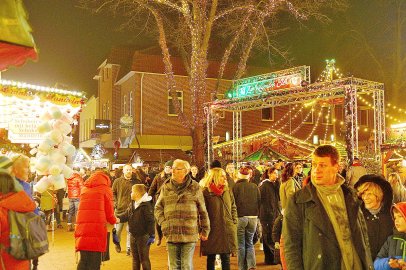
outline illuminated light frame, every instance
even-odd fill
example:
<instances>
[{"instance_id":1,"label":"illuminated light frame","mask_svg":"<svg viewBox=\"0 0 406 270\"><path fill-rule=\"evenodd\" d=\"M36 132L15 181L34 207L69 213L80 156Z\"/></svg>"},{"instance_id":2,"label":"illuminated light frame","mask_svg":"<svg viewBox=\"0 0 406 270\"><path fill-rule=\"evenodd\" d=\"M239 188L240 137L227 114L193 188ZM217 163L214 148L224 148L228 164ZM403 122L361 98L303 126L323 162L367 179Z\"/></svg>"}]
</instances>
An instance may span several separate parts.
<instances>
[{"instance_id":1,"label":"illuminated light frame","mask_svg":"<svg viewBox=\"0 0 406 270\"><path fill-rule=\"evenodd\" d=\"M385 84L377 82L362 79L353 77L349 77L326 82L321 82L312 84L302 87L296 87L274 91L264 92L260 95L219 100L207 103L205 108L207 119L207 137L210 138L213 132L213 113L217 111L227 111L241 114L242 111L248 111L271 107L307 102L314 100L327 100L346 97L347 92L353 95L357 93L366 94L371 92L374 96L374 105L376 109L374 112L374 127L375 145L374 150L378 159L381 158L379 153L380 151L379 145L385 140L384 98L383 93ZM208 154L207 159L209 165L212 158L213 150L213 144L209 142L207 152ZM233 143L241 144L240 136L243 133L239 132L233 139ZM233 128L241 125L241 118L233 119ZM243 149L240 147L232 147L237 150L237 154L233 152L233 156L241 156L238 150ZM358 135L354 135L350 139L358 143ZM357 123L351 125L356 129ZM353 148L358 151L357 147ZM352 130L356 134L356 130Z\"/></svg>"},{"instance_id":2,"label":"illuminated light frame","mask_svg":"<svg viewBox=\"0 0 406 270\"><path fill-rule=\"evenodd\" d=\"M50 87L47 87L29 84L24 82L19 82L8 80L0 80L0 85L9 86L13 86L19 88L25 88L41 92L55 93L58 94L67 95L71 95L81 97L85 97L85 93L80 91L74 90L68 90Z\"/></svg>"}]
</instances>

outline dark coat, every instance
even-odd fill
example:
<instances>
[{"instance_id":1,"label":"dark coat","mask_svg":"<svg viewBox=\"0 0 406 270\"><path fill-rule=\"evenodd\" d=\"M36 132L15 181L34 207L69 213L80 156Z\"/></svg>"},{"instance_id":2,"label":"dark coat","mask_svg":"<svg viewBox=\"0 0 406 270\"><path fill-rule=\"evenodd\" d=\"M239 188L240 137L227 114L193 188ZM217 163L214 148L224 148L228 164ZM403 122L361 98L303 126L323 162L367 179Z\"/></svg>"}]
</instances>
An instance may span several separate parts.
<instances>
[{"instance_id":1,"label":"dark coat","mask_svg":"<svg viewBox=\"0 0 406 270\"><path fill-rule=\"evenodd\" d=\"M237 224L238 220L237 215L237 211L233 194L228 190L224 191L221 196L217 196L206 188L203 191L203 195L205 200L206 208L209 215L210 223L210 233L207 241L201 241L201 251L203 255L226 253L233 253L237 251Z\"/></svg>"},{"instance_id":2,"label":"dark coat","mask_svg":"<svg viewBox=\"0 0 406 270\"><path fill-rule=\"evenodd\" d=\"M275 219L279 216L280 212L279 201L279 182L277 181L273 182L265 180L260 184L259 188L261 200L260 207L259 218L262 223L273 224Z\"/></svg>"},{"instance_id":3,"label":"dark coat","mask_svg":"<svg viewBox=\"0 0 406 270\"><path fill-rule=\"evenodd\" d=\"M386 241L381 248L374 263L375 270L386 270L393 269L388 266L388 260L393 257L398 258L402 258L406 251L406 233L402 233L395 230L395 233L389 237L388 237Z\"/></svg>"},{"instance_id":4,"label":"dark coat","mask_svg":"<svg viewBox=\"0 0 406 270\"><path fill-rule=\"evenodd\" d=\"M147 201L141 203L135 210L133 201L124 214L119 216L120 222L123 223L128 222L129 230L133 237L138 237L146 235L150 236L154 235L154 218L152 202L151 201Z\"/></svg>"},{"instance_id":5,"label":"dark coat","mask_svg":"<svg viewBox=\"0 0 406 270\"><path fill-rule=\"evenodd\" d=\"M371 214L371 212L366 209L364 203L362 203L362 209L365 219L367 226L372 259L374 260L379 251L386 240L393 232L394 227L394 223L391 215L390 208L392 204L393 194L391 186L384 178L376 175L365 175L360 178L358 182L354 186L356 189L364 183L369 182L375 183L382 189L383 193L383 197L381 210L376 214Z\"/></svg>"},{"instance_id":6,"label":"dark coat","mask_svg":"<svg viewBox=\"0 0 406 270\"><path fill-rule=\"evenodd\" d=\"M246 179L239 179L233 188L233 192L237 208L238 217L251 216L258 216L259 212L260 198L260 194L258 188L255 184L250 182Z\"/></svg>"},{"instance_id":7,"label":"dark coat","mask_svg":"<svg viewBox=\"0 0 406 270\"><path fill-rule=\"evenodd\" d=\"M341 270L341 252L336 237L333 226L330 221L327 213L318 197L316 189L312 184L309 184L294 194L291 200L288 201L284 216L282 232L284 240L284 251L288 269L302 270L314 270L318 269ZM362 269L373 269L369 246L365 221L360 207L361 203L358 199L354 190L343 185L341 185L347 210L349 225L351 229L352 239L355 249L361 261Z\"/></svg>"}]
</instances>

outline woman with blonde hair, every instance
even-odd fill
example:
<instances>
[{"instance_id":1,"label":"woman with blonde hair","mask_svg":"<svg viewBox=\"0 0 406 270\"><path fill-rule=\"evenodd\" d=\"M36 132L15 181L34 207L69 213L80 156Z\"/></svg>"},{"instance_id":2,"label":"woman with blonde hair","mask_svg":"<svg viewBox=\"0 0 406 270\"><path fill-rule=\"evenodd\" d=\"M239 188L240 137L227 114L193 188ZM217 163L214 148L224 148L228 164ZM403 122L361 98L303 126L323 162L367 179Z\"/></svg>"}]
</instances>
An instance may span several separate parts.
<instances>
[{"instance_id":1,"label":"woman with blonde hair","mask_svg":"<svg viewBox=\"0 0 406 270\"><path fill-rule=\"evenodd\" d=\"M372 259L375 259L380 249L386 240L392 233L394 225L390 212L390 208L392 204L392 199L393 195L391 186L381 175L369 174L361 177L353 187L358 191L358 195L362 201L361 208L366 222Z\"/></svg>"},{"instance_id":2,"label":"woman with blonde hair","mask_svg":"<svg viewBox=\"0 0 406 270\"><path fill-rule=\"evenodd\" d=\"M395 204L399 202L405 202L406 200L406 189L402 183L400 175L397 173L390 173L388 176L388 181L390 184L392 188L393 192L393 203Z\"/></svg>"},{"instance_id":3,"label":"woman with blonde hair","mask_svg":"<svg viewBox=\"0 0 406 270\"><path fill-rule=\"evenodd\" d=\"M203 255L207 256L207 270L214 270L216 254L220 255L222 267L223 270L230 270L230 254L237 252L237 211L234 197L228 186L227 181L226 172L220 168L214 168L209 170L208 174L198 183L202 188L206 206L210 221L211 230L207 241L201 241L201 251Z\"/></svg>"}]
</instances>

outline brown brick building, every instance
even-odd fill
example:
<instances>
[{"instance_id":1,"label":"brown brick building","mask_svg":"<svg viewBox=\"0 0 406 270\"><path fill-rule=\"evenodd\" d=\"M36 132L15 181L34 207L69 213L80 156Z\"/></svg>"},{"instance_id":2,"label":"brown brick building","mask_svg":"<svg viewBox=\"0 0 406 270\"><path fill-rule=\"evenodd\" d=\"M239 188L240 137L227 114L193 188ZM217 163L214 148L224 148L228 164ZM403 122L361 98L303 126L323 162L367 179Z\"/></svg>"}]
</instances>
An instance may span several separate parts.
<instances>
[{"instance_id":1,"label":"brown brick building","mask_svg":"<svg viewBox=\"0 0 406 270\"><path fill-rule=\"evenodd\" d=\"M125 132L120 127L119 118L127 114L133 117L136 138L130 142L129 148L138 148L138 143L141 148L150 149L179 149L184 151L192 149L192 142L189 130L182 125L175 113L171 101L172 97L168 95L164 66L160 52L151 50L138 51L129 47L118 47L113 49L107 59L100 65L94 78L98 83L98 118L111 120L112 126L111 133L102 136L102 141L106 147L113 147L113 142L121 138L122 144L130 135L132 131ZM306 108L301 105L284 106L242 113L243 122L242 127L244 136L259 132L272 127L288 134L296 131L291 135L302 139L309 138L308 141L312 142L313 136L318 134L319 140L330 141L334 134L334 140L344 141L343 105L323 105L319 104L313 113L310 106ZM178 98L187 117L191 118L191 94L188 85L188 77L180 58L172 57L172 63L177 85ZM360 128L359 133L360 145L366 145L373 129L373 112L370 107L360 105L359 118ZM232 134L232 113L224 112L216 125L214 135L220 136L220 141L224 141L227 133ZM211 100L210 91L215 87L219 63L211 60L208 68L207 91L207 101ZM217 98L222 98L222 94L233 85L231 79L235 70L235 66L231 66L225 73L224 78L221 82ZM259 74L271 71L250 68L247 74ZM284 121L278 121L281 117Z\"/></svg>"}]
</instances>

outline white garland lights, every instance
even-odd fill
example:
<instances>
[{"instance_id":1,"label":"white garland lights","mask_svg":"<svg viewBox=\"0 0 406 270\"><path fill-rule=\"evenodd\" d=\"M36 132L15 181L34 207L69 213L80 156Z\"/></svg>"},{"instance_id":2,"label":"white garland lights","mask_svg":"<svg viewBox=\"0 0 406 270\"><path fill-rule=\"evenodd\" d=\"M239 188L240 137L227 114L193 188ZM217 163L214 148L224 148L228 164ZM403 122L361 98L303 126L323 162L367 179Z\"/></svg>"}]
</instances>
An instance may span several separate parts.
<instances>
[{"instance_id":1,"label":"white garland lights","mask_svg":"<svg viewBox=\"0 0 406 270\"><path fill-rule=\"evenodd\" d=\"M36 154L36 157L31 157L31 162L38 175L44 175L34 186L34 191L41 193L45 192L52 185L55 190L65 188L65 178L70 178L73 172L71 168L66 165L67 161L71 161L76 151L75 147L71 144L72 140L71 136L67 136L72 130L71 124L73 123L73 119L68 113L64 113L57 107L52 107L39 118L43 121L38 127L38 132L43 135L43 141L35 148L30 151L32 155Z\"/></svg>"}]
</instances>

